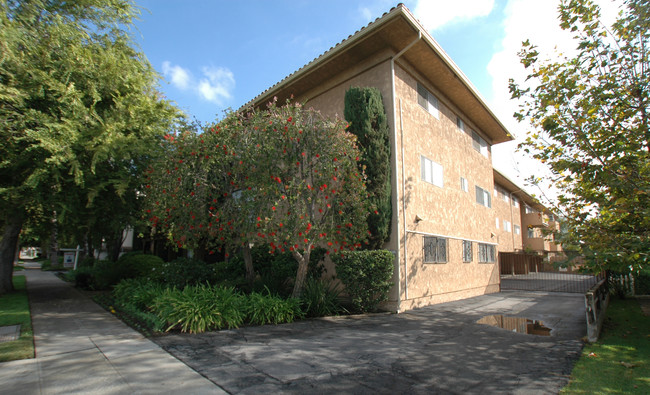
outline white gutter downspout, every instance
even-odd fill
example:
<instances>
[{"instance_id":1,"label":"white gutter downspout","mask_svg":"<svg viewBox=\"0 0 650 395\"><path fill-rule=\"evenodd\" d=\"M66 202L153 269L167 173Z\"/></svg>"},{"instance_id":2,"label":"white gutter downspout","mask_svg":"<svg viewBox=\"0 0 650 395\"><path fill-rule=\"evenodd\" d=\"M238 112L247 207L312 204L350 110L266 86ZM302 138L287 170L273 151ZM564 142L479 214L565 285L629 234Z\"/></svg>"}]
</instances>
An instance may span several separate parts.
<instances>
[{"instance_id":1,"label":"white gutter downspout","mask_svg":"<svg viewBox=\"0 0 650 395\"><path fill-rule=\"evenodd\" d=\"M418 31L418 37L390 59L391 77L391 85L392 93L391 98L392 102L393 122L393 131L395 131L395 136L392 149L395 154L393 162L393 173L397 179L398 170L397 155L397 118L395 102L395 60L402 56L405 52L418 42L422 37L421 31ZM402 205L404 229L403 235L404 239L404 281L405 299L408 299L408 264L406 244L406 240L407 234L406 229L405 206L405 187L404 176L405 172L404 165L403 125L402 121L401 104L400 99L400 127L402 146L402 170L401 186L402 192ZM400 233L399 224L399 196L396 188L396 210L397 222L396 220L397 227L396 234L398 235L397 240L398 280L401 275L400 254L400 242L399 237ZM401 281L398 281L398 312L401 312Z\"/></svg>"}]
</instances>

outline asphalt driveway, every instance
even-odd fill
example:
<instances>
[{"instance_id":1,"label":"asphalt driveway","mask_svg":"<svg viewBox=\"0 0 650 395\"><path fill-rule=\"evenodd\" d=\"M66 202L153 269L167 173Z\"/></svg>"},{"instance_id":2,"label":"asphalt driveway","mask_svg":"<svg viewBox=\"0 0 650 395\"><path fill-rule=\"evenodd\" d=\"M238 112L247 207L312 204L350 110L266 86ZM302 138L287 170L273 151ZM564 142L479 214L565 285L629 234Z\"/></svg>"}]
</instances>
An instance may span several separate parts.
<instances>
[{"instance_id":1,"label":"asphalt driveway","mask_svg":"<svg viewBox=\"0 0 650 395\"><path fill-rule=\"evenodd\" d=\"M196 335L174 334L152 338L154 342L228 392L247 394L272 393L364 393L491 394L554 394L567 384L573 364L580 354L583 344L581 339L586 333L583 295L576 294L516 291L507 291L454 302L436 305L399 314L387 314L320 319L275 326L252 327ZM543 321L544 325L552 329L551 336L528 335L477 323L480 318L494 314L521 317Z\"/></svg>"}]
</instances>

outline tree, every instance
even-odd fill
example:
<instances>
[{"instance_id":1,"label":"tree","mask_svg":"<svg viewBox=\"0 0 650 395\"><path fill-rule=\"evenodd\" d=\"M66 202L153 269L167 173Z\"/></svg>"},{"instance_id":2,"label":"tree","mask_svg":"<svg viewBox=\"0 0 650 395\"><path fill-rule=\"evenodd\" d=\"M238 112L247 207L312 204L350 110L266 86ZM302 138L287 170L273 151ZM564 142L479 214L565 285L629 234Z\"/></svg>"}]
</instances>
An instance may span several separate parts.
<instances>
[{"instance_id":1,"label":"tree","mask_svg":"<svg viewBox=\"0 0 650 395\"><path fill-rule=\"evenodd\" d=\"M62 229L82 214L87 218L102 218L103 223L128 213L133 214L137 180L133 175L138 173L154 153L155 142L170 126L177 115L177 110L161 98L155 89L158 76L143 56L135 50L126 31L137 12L130 0L81 0L73 2L58 0L33 0L15 1L1 0L0 6L0 149L3 155L0 165L0 206L3 230L0 254L0 294L12 289L11 276L17 238L27 216L27 210L43 212L42 218L49 221L55 216Z\"/></svg>"},{"instance_id":2,"label":"tree","mask_svg":"<svg viewBox=\"0 0 650 395\"><path fill-rule=\"evenodd\" d=\"M650 2L646 0L628 0L615 23L608 30L600 21L599 8L589 0L561 1L559 9L561 27L576 34L577 52L575 57L557 62L540 62L536 48L526 41L520 54L523 65L531 70L525 87L511 82L512 97L523 100L522 111L515 115L520 120L528 120L534 129L519 147L550 167L552 174L551 180L562 192L558 198L558 210L564 215L566 232L558 234L565 249L583 254L588 265L593 271L612 270L620 272L638 271L647 266L650 250L650 134L648 116L648 104L650 100L650 63L648 53L650 49Z\"/></svg>"},{"instance_id":3,"label":"tree","mask_svg":"<svg viewBox=\"0 0 650 395\"><path fill-rule=\"evenodd\" d=\"M304 286L312 249L318 245L328 246L330 252L360 248L367 235L366 218L368 212L365 176L357 167L360 154L355 143L355 136L345 131L342 124L326 120L316 111L303 109L298 103L279 107L273 102L266 110L250 109L230 114L223 120L199 133L185 133L167 137L173 153L168 162L152 172L147 194L150 205L147 214L155 227L161 228L178 247L202 245L211 248L239 246L246 248L254 243L268 246L270 253L290 251L298 265L292 296L299 297Z\"/></svg>"},{"instance_id":4,"label":"tree","mask_svg":"<svg viewBox=\"0 0 650 395\"><path fill-rule=\"evenodd\" d=\"M367 248L374 249L380 249L388 241L390 234L392 211L391 201L390 158L389 130L382 98L380 91L376 88L366 88L352 87L345 93L345 102L344 115L349 124L348 131L357 136L362 156L359 165L360 170L364 170L368 179L368 191L371 197L370 201L376 207L375 211L368 216L368 225L370 234Z\"/></svg>"}]
</instances>

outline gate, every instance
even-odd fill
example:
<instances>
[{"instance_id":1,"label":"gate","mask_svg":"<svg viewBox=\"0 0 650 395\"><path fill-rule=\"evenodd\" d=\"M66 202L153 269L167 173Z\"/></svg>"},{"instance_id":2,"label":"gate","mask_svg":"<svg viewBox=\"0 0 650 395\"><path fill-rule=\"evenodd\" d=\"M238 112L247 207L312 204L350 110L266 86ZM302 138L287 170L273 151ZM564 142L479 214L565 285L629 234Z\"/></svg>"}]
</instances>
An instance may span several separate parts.
<instances>
[{"instance_id":1,"label":"gate","mask_svg":"<svg viewBox=\"0 0 650 395\"><path fill-rule=\"evenodd\" d=\"M499 252L499 260L502 290L520 290L577 293L585 293L600 280L602 276L595 276L591 274L581 272L578 266L563 268L557 268L551 263L545 262L541 256L537 255L518 253L507 253Z\"/></svg>"}]
</instances>

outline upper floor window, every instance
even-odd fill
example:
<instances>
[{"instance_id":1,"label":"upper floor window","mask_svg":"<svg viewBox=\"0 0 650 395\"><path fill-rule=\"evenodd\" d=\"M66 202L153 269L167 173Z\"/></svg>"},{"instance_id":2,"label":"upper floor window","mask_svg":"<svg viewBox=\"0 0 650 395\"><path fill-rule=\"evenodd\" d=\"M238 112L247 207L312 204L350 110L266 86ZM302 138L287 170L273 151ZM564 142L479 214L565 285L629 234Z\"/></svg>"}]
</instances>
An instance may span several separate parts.
<instances>
[{"instance_id":1,"label":"upper floor window","mask_svg":"<svg viewBox=\"0 0 650 395\"><path fill-rule=\"evenodd\" d=\"M439 237L432 237L426 236L423 238L424 254L424 263L447 263L447 239Z\"/></svg>"},{"instance_id":2,"label":"upper floor window","mask_svg":"<svg viewBox=\"0 0 650 395\"><path fill-rule=\"evenodd\" d=\"M504 230L507 232L511 232L512 230L511 226L511 222L504 220L503 222Z\"/></svg>"},{"instance_id":3,"label":"upper floor window","mask_svg":"<svg viewBox=\"0 0 650 395\"><path fill-rule=\"evenodd\" d=\"M468 192L468 181L464 177L460 177L460 184L461 188L464 192Z\"/></svg>"},{"instance_id":4,"label":"upper floor window","mask_svg":"<svg viewBox=\"0 0 650 395\"><path fill-rule=\"evenodd\" d=\"M486 207L491 208L491 197L490 193L486 190L478 186L475 186L476 197L476 201L477 203Z\"/></svg>"},{"instance_id":5,"label":"upper floor window","mask_svg":"<svg viewBox=\"0 0 650 395\"><path fill-rule=\"evenodd\" d=\"M465 125L463 121L460 117L457 117L457 126L459 130L464 132L465 130Z\"/></svg>"},{"instance_id":6,"label":"upper floor window","mask_svg":"<svg viewBox=\"0 0 650 395\"><path fill-rule=\"evenodd\" d=\"M437 98L422 85L423 84L417 83L418 99L418 103L424 108L431 114L439 120L439 102Z\"/></svg>"},{"instance_id":7,"label":"upper floor window","mask_svg":"<svg viewBox=\"0 0 650 395\"><path fill-rule=\"evenodd\" d=\"M519 201L514 195L512 198L512 205L517 208L519 207Z\"/></svg>"},{"instance_id":8,"label":"upper floor window","mask_svg":"<svg viewBox=\"0 0 650 395\"><path fill-rule=\"evenodd\" d=\"M535 210L529 206L527 204L525 207L525 214L531 214L535 213Z\"/></svg>"},{"instance_id":9,"label":"upper floor window","mask_svg":"<svg viewBox=\"0 0 650 395\"><path fill-rule=\"evenodd\" d=\"M488 144L477 132L473 131L472 132L473 148L477 151L479 152L486 157L488 157Z\"/></svg>"},{"instance_id":10,"label":"upper floor window","mask_svg":"<svg viewBox=\"0 0 650 395\"><path fill-rule=\"evenodd\" d=\"M443 187L443 166L423 156L421 156L421 171L422 179L427 182L437 186L441 188Z\"/></svg>"},{"instance_id":11,"label":"upper floor window","mask_svg":"<svg viewBox=\"0 0 650 395\"><path fill-rule=\"evenodd\" d=\"M520 235L521 232L520 227L519 225L514 225L514 232L516 235Z\"/></svg>"}]
</instances>

